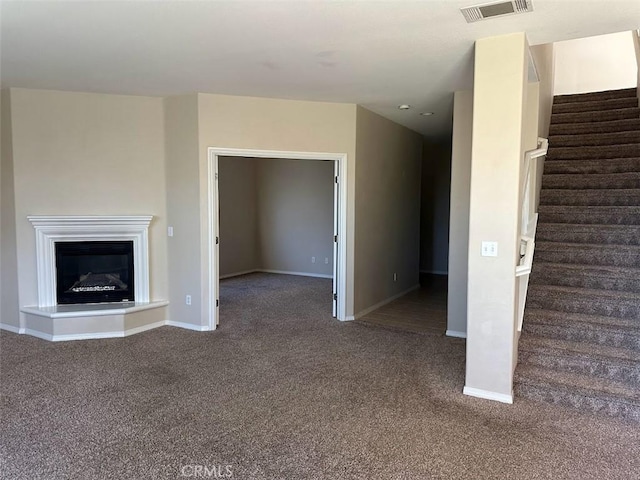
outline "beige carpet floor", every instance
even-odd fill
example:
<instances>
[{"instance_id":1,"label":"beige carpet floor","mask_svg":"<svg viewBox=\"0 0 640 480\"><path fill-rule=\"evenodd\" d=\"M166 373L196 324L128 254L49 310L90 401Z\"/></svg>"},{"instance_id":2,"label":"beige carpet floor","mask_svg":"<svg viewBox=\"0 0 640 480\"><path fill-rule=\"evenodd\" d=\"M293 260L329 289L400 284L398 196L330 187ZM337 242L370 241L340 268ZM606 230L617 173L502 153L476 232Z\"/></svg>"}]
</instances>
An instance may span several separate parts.
<instances>
[{"instance_id":1,"label":"beige carpet floor","mask_svg":"<svg viewBox=\"0 0 640 480\"><path fill-rule=\"evenodd\" d=\"M213 332L194 332L168 326L122 339L54 343L4 332L0 336L1 415L0 420L0 477L8 479L145 479L196 478L195 473L231 473L234 479L635 479L640 469L640 425L521 399L511 406L463 396L464 372L464 341L437 335L407 333L356 323L339 323L330 317L331 283L323 279L256 274L223 281L220 330Z\"/></svg>"}]
</instances>

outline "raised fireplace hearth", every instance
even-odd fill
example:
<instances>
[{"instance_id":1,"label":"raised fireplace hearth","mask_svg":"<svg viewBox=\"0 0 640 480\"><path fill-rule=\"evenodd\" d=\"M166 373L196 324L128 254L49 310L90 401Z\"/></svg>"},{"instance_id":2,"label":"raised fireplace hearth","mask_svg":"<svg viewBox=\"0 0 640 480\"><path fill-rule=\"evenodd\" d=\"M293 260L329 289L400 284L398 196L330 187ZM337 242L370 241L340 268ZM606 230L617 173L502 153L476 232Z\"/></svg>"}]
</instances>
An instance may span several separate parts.
<instances>
[{"instance_id":1,"label":"raised fireplace hearth","mask_svg":"<svg viewBox=\"0 0 640 480\"><path fill-rule=\"evenodd\" d=\"M153 216L28 216L35 229L38 294L38 305L22 307L21 331L50 340L66 340L90 338L120 337L166 324L166 301L149 301L149 282L148 229Z\"/></svg>"}]
</instances>

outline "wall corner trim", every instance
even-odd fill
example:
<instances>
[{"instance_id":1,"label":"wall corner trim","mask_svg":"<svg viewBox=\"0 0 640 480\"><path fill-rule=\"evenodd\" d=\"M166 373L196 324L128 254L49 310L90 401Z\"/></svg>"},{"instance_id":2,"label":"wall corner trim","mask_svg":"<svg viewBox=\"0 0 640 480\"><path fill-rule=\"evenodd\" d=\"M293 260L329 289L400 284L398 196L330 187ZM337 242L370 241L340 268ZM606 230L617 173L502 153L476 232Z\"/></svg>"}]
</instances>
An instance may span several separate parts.
<instances>
[{"instance_id":1,"label":"wall corner trim","mask_svg":"<svg viewBox=\"0 0 640 480\"><path fill-rule=\"evenodd\" d=\"M509 404L513 404L513 391L509 394L503 394L475 388L471 387L465 386L463 390L463 394L474 397L479 398L496 401L503 403Z\"/></svg>"},{"instance_id":2,"label":"wall corner trim","mask_svg":"<svg viewBox=\"0 0 640 480\"><path fill-rule=\"evenodd\" d=\"M446 336L451 337L467 339L467 335L466 332L451 330L447 330L446 332Z\"/></svg>"}]
</instances>

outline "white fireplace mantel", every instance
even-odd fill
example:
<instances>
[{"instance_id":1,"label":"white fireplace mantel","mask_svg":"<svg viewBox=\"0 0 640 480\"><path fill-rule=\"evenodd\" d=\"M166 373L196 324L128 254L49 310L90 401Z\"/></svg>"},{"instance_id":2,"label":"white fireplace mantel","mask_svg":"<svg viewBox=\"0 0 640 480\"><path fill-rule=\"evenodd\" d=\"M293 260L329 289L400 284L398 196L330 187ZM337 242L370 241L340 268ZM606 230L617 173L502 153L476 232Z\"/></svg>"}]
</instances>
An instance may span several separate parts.
<instances>
[{"instance_id":1,"label":"white fireplace mantel","mask_svg":"<svg viewBox=\"0 0 640 480\"><path fill-rule=\"evenodd\" d=\"M153 216L59 216L36 215L27 217L34 227L36 232L36 248L38 291L38 307L51 307L57 304L56 287L55 243L69 241L133 241L134 271L134 292L136 303L143 302L149 302L149 269L148 246L148 228Z\"/></svg>"}]
</instances>

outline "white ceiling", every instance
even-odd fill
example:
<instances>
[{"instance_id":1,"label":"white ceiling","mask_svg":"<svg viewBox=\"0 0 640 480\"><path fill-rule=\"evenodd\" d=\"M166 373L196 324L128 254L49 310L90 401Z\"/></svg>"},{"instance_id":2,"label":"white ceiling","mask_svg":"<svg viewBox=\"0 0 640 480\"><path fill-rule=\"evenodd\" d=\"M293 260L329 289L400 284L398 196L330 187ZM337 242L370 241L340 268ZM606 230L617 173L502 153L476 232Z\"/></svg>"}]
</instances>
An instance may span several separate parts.
<instances>
[{"instance_id":1,"label":"white ceiling","mask_svg":"<svg viewBox=\"0 0 640 480\"><path fill-rule=\"evenodd\" d=\"M640 27L640 0L533 0L534 12L467 24L458 9L481 2L469 0L377 1L152 1L2 1L0 10L1 86L160 96L199 92L337 102L356 103L432 138L450 134L453 91L472 86L472 56L474 39L525 30L532 45L633 29ZM410 111L399 111L396 107L403 102L413 106ZM432 118L417 115L421 111L434 111Z\"/></svg>"}]
</instances>

